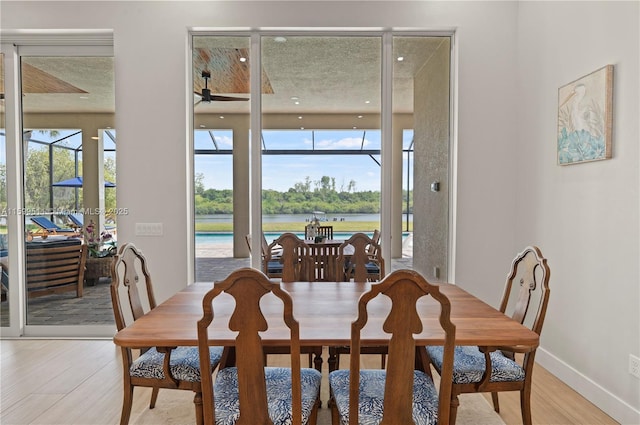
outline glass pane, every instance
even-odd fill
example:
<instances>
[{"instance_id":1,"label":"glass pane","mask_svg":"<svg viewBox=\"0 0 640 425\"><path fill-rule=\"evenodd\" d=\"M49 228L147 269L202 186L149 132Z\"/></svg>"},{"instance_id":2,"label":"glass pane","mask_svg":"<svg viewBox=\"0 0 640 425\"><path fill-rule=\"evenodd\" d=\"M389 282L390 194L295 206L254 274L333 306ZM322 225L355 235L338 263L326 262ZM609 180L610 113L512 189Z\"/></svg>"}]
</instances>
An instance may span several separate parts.
<instances>
[{"instance_id":1,"label":"glass pane","mask_svg":"<svg viewBox=\"0 0 640 425\"><path fill-rule=\"evenodd\" d=\"M26 325L109 325L114 323L109 291L110 265L117 244L115 236L115 217L118 213L115 203L115 153L115 130L96 128L94 114L99 113L112 119L115 111L113 58L109 57L21 57L21 72L23 93L24 187L25 229ZM84 278L80 279L82 245L86 246ZM86 186L87 181L95 181L96 177L111 183L100 182L95 189Z\"/></svg>"},{"instance_id":2,"label":"glass pane","mask_svg":"<svg viewBox=\"0 0 640 425\"><path fill-rule=\"evenodd\" d=\"M449 208L448 204L449 146L449 81L450 39L446 37L393 37L393 96L394 126L399 126L402 131L403 163L403 230L410 233L402 247L403 257L412 257L414 252L420 252L420 258L413 261L413 266L429 280L446 281L447 264ZM432 189L431 183L437 183L438 187ZM413 210L421 212L414 216Z\"/></svg>"},{"instance_id":3,"label":"glass pane","mask_svg":"<svg viewBox=\"0 0 640 425\"><path fill-rule=\"evenodd\" d=\"M227 277L214 274L216 259L233 257L235 252L246 254L247 246L243 236L248 233L249 212L248 203L248 177L244 176L239 179L243 184L234 185L234 163L248 164L250 93L250 38L227 36L193 36L194 125L194 150L195 272L197 281L212 281ZM237 195L244 206L234 215L234 199ZM248 174L248 166L245 165L240 172ZM234 154L239 158L234 160Z\"/></svg>"},{"instance_id":4,"label":"glass pane","mask_svg":"<svg viewBox=\"0 0 640 425\"><path fill-rule=\"evenodd\" d=\"M262 38L262 57L264 70L272 91L262 93L263 133L262 181L263 197L263 227L269 242L285 231L291 231L304 238L305 227L314 215L334 227L334 239L345 239L355 232L360 231L371 233L380 227L380 170L381 38L364 36L266 36Z\"/></svg>"}]
</instances>

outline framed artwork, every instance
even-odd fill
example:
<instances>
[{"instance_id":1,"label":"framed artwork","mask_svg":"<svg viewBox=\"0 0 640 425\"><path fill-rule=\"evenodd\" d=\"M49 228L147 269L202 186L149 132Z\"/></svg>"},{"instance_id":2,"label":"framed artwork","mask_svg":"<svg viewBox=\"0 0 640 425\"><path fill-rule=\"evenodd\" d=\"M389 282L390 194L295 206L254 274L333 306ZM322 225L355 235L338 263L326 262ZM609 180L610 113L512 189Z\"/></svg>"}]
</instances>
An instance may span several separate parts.
<instances>
[{"instance_id":1,"label":"framed artwork","mask_svg":"<svg viewBox=\"0 0 640 425\"><path fill-rule=\"evenodd\" d=\"M613 82L613 65L607 65L595 71L559 88L558 93L558 121L557 158L559 166L606 159L611 159L612 128Z\"/></svg>"}]
</instances>

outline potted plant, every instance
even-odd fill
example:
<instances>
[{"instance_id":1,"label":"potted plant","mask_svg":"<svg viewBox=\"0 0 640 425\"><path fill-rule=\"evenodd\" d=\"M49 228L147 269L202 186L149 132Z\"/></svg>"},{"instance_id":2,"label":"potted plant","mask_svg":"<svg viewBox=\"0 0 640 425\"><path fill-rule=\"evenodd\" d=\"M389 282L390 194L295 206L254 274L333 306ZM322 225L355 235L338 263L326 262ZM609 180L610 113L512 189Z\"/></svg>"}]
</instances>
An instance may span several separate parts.
<instances>
[{"instance_id":1,"label":"potted plant","mask_svg":"<svg viewBox=\"0 0 640 425\"><path fill-rule=\"evenodd\" d=\"M88 257L86 261L85 281L92 286L102 277L110 277L110 268L113 257L117 251L116 241L111 233L104 231L98 233L98 229L92 219L87 226L83 229L83 237L88 249Z\"/></svg>"}]
</instances>

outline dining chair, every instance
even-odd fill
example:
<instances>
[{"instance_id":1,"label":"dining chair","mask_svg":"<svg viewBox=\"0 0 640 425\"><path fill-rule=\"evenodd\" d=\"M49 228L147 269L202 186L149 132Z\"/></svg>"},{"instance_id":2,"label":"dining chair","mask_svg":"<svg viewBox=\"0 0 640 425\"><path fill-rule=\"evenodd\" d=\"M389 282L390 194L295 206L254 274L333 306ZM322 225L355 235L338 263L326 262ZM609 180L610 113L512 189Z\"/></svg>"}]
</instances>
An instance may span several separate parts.
<instances>
[{"instance_id":1,"label":"dining chair","mask_svg":"<svg viewBox=\"0 0 640 425\"><path fill-rule=\"evenodd\" d=\"M491 392L495 411L499 413L498 391L519 391L523 424L528 425L532 423L530 401L533 369L536 349L515 346L493 347L496 351L491 351L485 347L467 346L455 346L451 411L451 424L455 424L457 408L459 404L458 395L464 393ZM513 259L504 290L500 307L501 312L511 316L517 322L530 326L533 331L540 335L546 312L550 293L549 286L550 270L539 248L535 246L528 246ZM428 346L427 351L430 361L438 373L442 368L443 351L440 346ZM523 360L516 359L515 353L519 353Z\"/></svg>"},{"instance_id":2,"label":"dining chair","mask_svg":"<svg viewBox=\"0 0 640 425\"><path fill-rule=\"evenodd\" d=\"M341 276L344 281L348 281L352 279L357 282L372 281L380 281L385 275L385 265L384 260L380 254L380 245L370 237L363 233L355 233L338 247L338 254L336 262L337 273L339 280ZM369 254L375 254L375 257Z\"/></svg>"},{"instance_id":3,"label":"dining chair","mask_svg":"<svg viewBox=\"0 0 640 425\"><path fill-rule=\"evenodd\" d=\"M236 366L223 368L217 372L214 386L211 365L201 359L204 422L208 425L219 424L237 424L312 425L316 423L320 392L321 372L311 368L301 368L300 355L299 325L293 315L293 302L291 296L280 288L280 283L269 281L266 275L256 269L242 268L232 272L225 280L215 283L213 288L206 293L203 300L203 316L197 323L198 345L201 355L205 356L209 349L209 327L214 321L213 300L222 293L230 295L235 300L235 308L228 322L213 323L213 326L226 326L237 334L235 341L235 351L243 354L236 357ZM268 296L281 300L283 307L283 323L272 325L287 327L290 337L288 346L291 356L291 368L265 367L263 355L263 342L259 333L266 331L269 326L261 309L260 300Z\"/></svg>"},{"instance_id":4,"label":"dining chair","mask_svg":"<svg viewBox=\"0 0 640 425\"><path fill-rule=\"evenodd\" d=\"M357 282L368 281L379 281L385 276L384 265L384 260L380 254L380 247L377 241L363 233L356 233L338 247L338 253L336 269L339 270L338 277L346 281L352 278ZM352 349L348 346L331 346L329 349L329 358L328 363L330 372L340 368L340 356L343 354L349 354ZM381 357L381 369L385 369L388 350L388 346L369 346L367 347L361 347L361 354L379 354ZM379 231L377 237L379 240Z\"/></svg>"},{"instance_id":5,"label":"dining chair","mask_svg":"<svg viewBox=\"0 0 640 425\"><path fill-rule=\"evenodd\" d=\"M274 249L270 250L264 233L262 233L261 248L261 258L263 270L269 278L282 278L282 273L283 267L279 260L281 255L281 247L274 247ZM252 248L252 239L249 233L245 237L250 253ZM266 252L270 252L270 257L268 260Z\"/></svg>"},{"instance_id":6,"label":"dining chair","mask_svg":"<svg viewBox=\"0 0 640 425\"><path fill-rule=\"evenodd\" d=\"M313 280L312 273L314 270L310 247L301 239L293 233L284 233L268 245L265 255L265 260L263 263L263 270L268 276L268 264L272 261L273 255L272 251L277 247L281 247L281 253L278 261L282 266L282 274L281 278L282 282L309 281Z\"/></svg>"},{"instance_id":7,"label":"dining chair","mask_svg":"<svg viewBox=\"0 0 640 425\"><path fill-rule=\"evenodd\" d=\"M135 358L131 349L121 347L123 367L124 396L120 424L125 425L129 422L135 387L152 387L152 392L149 408L154 409L160 388L190 390L195 393L194 398L197 424L203 425L200 364L197 347L152 347L141 349L139 357ZM128 325L156 307L151 276L149 272L146 259L133 243L126 243L120 249L111 266L112 281L110 288L113 309L118 332ZM222 354L222 347L211 347L206 354L205 363L209 364L209 369L214 370L219 364Z\"/></svg>"},{"instance_id":8,"label":"dining chair","mask_svg":"<svg viewBox=\"0 0 640 425\"><path fill-rule=\"evenodd\" d=\"M302 240L292 233L284 233L267 246L265 261L263 262L264 272L269 278L279 277L282 282L309 281L313 280L312 274L314 270L310 247ZM314 364L317 370L321 371L322 367L322 346L302 347L302 352L309 355L309 366ZM288 347L270 347L264 349L265 356L273 354L288 354ZM276 267L270 263L279 264L281 268L279 276L269 273ZM280 250L279 256L274 260L271 259L274 251L279 248Z\"/></svg>"},{"instance_id":9,"label":"dining chair","mask_svg":"<svg viewBox=\"0 0 640 425\"><path fill-rule=\"evenodd\" d=\"M399 270L392 273L361 296L358 305L358 315L351 327L351 345L353 353L350 357L350 368L333 371L329 375L333 425L346 424L352 425L361 424L448 424L455 331L455 326L450 320L450 303L447 297L441 293L438 286L431 284L415 271ZM417 348L414 335L421 333L425 325L416 310L416 302L424 296L431 296L440 307L439 324L430 322L429 326L436 326L444 332L445 339L442 375L437 389L429 373L415 369L416 359L423 361L426 355L423 347ZM360 368L361 330L374 324L368 323L367 304L380 295L385 295L391 300L391 310L386 318L375 317L374 323L380 323L385 332L390 334L389 347L389 356L386 370Z\"/></svg>"}]
</instances>

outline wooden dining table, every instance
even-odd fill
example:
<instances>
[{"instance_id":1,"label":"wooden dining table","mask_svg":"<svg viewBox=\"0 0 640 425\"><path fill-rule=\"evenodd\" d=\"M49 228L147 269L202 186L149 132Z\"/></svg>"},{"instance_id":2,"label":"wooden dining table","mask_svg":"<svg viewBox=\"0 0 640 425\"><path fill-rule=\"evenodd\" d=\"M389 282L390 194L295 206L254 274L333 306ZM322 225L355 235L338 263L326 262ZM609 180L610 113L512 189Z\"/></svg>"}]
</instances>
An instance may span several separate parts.
<instances>
[{"instance_id":1,"label":"wooden dining table","mask_svg":"<svg viewBox=\"0 0 640 425\"><path fill-rule=\"evenodd\" d=\"M372 283L338 282L293 282L280 284L292 296L295 316L300 325L300 342L302 346L348 346L350 342L350 326L357 314L357 304L361 295L371 287ZM178 292L129 326L119 331L114 338L115 345L133 348L156 347L193 346L198 345L196 323L202 317L202 300L205 293L212 288L212 283L195 283ZM439 285L441 292L449 298L451 305L451 320L456 326L456 345L475 345L488 348L516 345L533 349L539 345L539 335L495 309L456 285L444 283ZM214 320L209 330L209 344L233 348L236 334L228 329L227 323L235 305L230 295L222 294L214 300ZM438 322L439 306L431 297L424 297L418 301L417 310L424 323L422 332L415 335L416 346L441 345L444 341L444 334ZM260 303L270 327L261 337L265 346L284 346L289 344L289 330L282 323L282 307L280 301L272 301L267 297ZM362 345L380 346L388 344L389 336L380 329L390 307L387 297L378 297L369 304L369 321L362 334Z\"/></svg>"}]
</instances>

